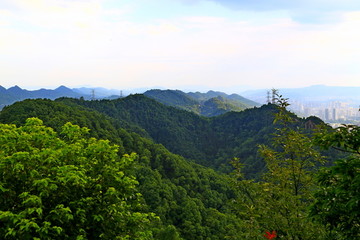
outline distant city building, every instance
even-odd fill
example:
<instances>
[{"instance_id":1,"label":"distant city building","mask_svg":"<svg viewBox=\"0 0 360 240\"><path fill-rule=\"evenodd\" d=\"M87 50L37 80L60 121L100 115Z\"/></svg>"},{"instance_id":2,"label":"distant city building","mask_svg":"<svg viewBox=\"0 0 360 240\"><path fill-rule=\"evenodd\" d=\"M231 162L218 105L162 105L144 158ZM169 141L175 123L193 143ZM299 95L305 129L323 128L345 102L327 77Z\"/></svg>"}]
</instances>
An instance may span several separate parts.
<instances>
[{"instance_id":1,"label":"distant city building","mask_svg":"<svg viewBox=\"0 0 360 240\"><path fill-rule=\"evenodd\" d=\"M329 102L305 102L295 101L290 103L290 110L297 114L299 116L303 117L316 116L320 118L327 123L331 123L332 126L337 126L337 124L360 124L360 115L359 108L350 105L350 103L337 101Z\"/></svg>"},{"instance_id":2,"label":"distant city building","mask_svg":"<svg viewBox=\"0 0 360 240\"><path fill-rule=\"evenodd\" d=\"M332 120L336 121L337 119L336 111L335 107L332 111Z\"/></svg>"},{"instance_id":3,"label":"distant city building","mask_svg":"<svg viewBox=\"0 0 360 240\"><path fill-rule=\"evenodd\" d=\"M324 119L325 121L329 121L330 120L329 115L329 110L327 107L325 110L325 114Z\"/></svg>"}]
</instances>

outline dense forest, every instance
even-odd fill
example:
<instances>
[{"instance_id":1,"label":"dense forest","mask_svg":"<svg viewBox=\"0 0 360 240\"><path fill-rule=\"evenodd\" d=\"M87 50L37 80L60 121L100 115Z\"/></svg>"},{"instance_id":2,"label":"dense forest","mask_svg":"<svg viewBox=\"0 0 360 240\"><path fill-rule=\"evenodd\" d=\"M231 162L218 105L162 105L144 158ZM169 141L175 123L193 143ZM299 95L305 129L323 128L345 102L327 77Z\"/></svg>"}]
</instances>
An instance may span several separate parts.
<instances>
[{"instance_id":1,"label":"dense forest","mask_svg":"<svg viewBox=\"0 0 360 240\"><path fill-rule=\"evenodd\" d=\"M238 112L248 108L251 108L255 106L260 106L260 104L236 94L227 95L226 93L214 91L208 91L207 93L193 92L186 93L182 91L178 90L165 90L153 89L145 92L144 95L166 105L176 107L180 109L184 109L195 113L200 115L209 117L221 115L227 112L234 111Z\"/></svg>"},{"instance_id":2,"label":"dense forest","mask_svg":"<svg viewBox=\"0 0 360 240\"><path fill-rule=\"evenodd\" d=\"M165 105L151 98L139 94L113 100L88 100L71 98L45 99L29 99L4 107L0 114L0 234L2 239L220 239L358 239L360 235L359 199L360 129L356 126L344 126L335 131L323 124L320 119L313 117L302 119L287 111L287 100L278 95L277 103L250 108L239 112L229 112L213 117L207 117L179 108Z\"/></svg>"}]
</instances>

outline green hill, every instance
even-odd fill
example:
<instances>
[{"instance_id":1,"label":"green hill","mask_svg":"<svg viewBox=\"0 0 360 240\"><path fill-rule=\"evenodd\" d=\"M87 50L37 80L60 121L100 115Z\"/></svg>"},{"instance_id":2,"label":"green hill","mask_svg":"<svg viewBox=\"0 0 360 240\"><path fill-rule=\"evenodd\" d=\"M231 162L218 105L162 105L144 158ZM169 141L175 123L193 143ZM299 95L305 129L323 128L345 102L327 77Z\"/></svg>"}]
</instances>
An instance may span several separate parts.
<instances>
[{"instance_id":1,"label":"green hill","mask_svg":"<svg viewBox=\"0 0 360 240\"><path fill-rule=\"evenodd\" d=\"M313 156L322 161L313 145L313 141L306 136L323 121L315 117L304 119L271 104L246 109L239 112L230 111L214 117L205 117L187 110L165 105L140 93L119 99L87 101L83 99L61 98L55 100L43 99L29 99L4 107L0 114L0 123L10 123L22 126L29 117L36 117L43 120L44 124L52 128L62 136L61 127L68 122L90 129L90 137L105 139L118 146L118 155L137 153L134 164L124 170L124 174L135 177L139 184L131 189L139 192L139 209L146 213L154 213L159 217L153 220L151 229L154 239L262 239L266 230L275 235L275 229L281 238L287 239L293 232L297 234L293 239L298 239L306 233L305 239L324 239L326 231L315 224L307 216L309 207L313 199L313 190L317 188L313 177L320 165L315 162L304 163L311 160ZM18 172L26 170L16 163L17 156L24 161L25 154L17 152L12 158L4 157L0 147L0 159ZM5 126L1 138L9 146L16 146L16 139L23 135L8 130L14 127ZM220 95L203 101L216 110L229 107L223 102L232 102ZM312 181L304 194L298 195L299 191L294 191L293 187L300 177L303 181ZM234 158L239 158L244 167L234 174L234 167L228 163ZM288 117L293 121L286 121L286 126L274 124L275 113L279 113L277 120ZM178 91L178 102L186 102L187 97ZM8 190L0 186L4 202ZM263 144L262 151L268 155L259 155L258 144ZM10 215L5 210L0 209L3 219ZM38 152L46 154L48 149L39 146ZM31 139L36 146L41 136ZM339 156L331 152L326 152L332 158ZM289 220L300 222L287 224ZM233 179L226 174L232 172ZM34 211L28 213L42 215ZM91 159L84 157L82 161ZM298 177L294 178L295 170ZM253 230L255 222L257 229ZM316 238L319 232L323 234ZM273 140L276 133L278 138Z\"/></svg>"},{"instance_id":2,"label":"green hill","mask_svg":"<svg viewBox=\"0 0 360 240\"><path fill-rule=\"evenodd\" d=\"M139 183L137 189L143 197L142 209L148 212L154 212L160 219L153 223L154 239L195 239L239 239L243 239L253 227L243 223L253 220L244 218L250 212L240 208L249 194L261 199L262 193L257 188L262 181L252 184L251 180L236 183L224 174L234 170L229 163L232 158L239 158L244 165L242 171L248 179L258 179L261 173L265 171L265 161L258 153L258 144L269 145L278 126L273 124L275 114L278 110L277 106L269 104L259 107L249 108L239 112L229 112L213 117L204 117L192 112L165 105L143 95L138 94L119 99L86 101L84 99L60 98L55 100L41 99L28 99L5 107L0 113L0 123L13 123L21 127L30 116L42 119L44 123L59 132L61 126L68 122L89 128L91 137L106 139L119 146L119 155L137 153L135 165L125 171L134 175ZM291 126L305 131L321 123L320 119L313 117L305 119L298 118L294 114L288 113L294 121ZM268 229L258 229L254 234L262 238L261 232ZM223 97L217 97L209 100L209 104L219 104L215 100Z\"/></svg>"},{"instance_id":3,"label":"green hill","mask_svg":"<svg viewBox=\"0 0 360 240\"><path fill-rule=\"evenodd\" d=\"M144 95L166 105L171 106L190 111L200 115L209 117L214 116L220 115L226 112L233 111L241 111L247 108L250 108L255 106L259 106L259 104L236 94L228 95L222 92L210 91L206 93L195 92L185 93L179 90L149 90L144 93Z\"/></svg>"},{"instance_id":4,"label":"green hill","mask_svg":"<svg viewBox=\"0 0 360 240\"><path fill-rule=\"evenodd\" d=\"M69 114L73 110L69 107L76 107L87 111L91 110L94 116L85 117L82 121L86 123L85 119L100 118L96 113L102 113L115 126L151 139L155 142L163 145L172 152L205 166L228 173L232 168L228 162L235 157L240 158L245 164L244 173L249 177L256 177L264 169L264 163L262 159L257 153L258 149L257 145L268 142L275 130L273 123L273 115L276 108L272 105L265 105L259 108L247 109L241 112L231 112L212 118L203 117L191 112L164 105L143 95L137 94L120 99L110 100L86 101L78 99L61 98L56 100L57 104L67 105ZM13 107L7 107L1 115L3 120L12 119L10 111ZM22 111L28 114L34 112L43 111L40 107ZM97 127L96 132L101 133L105 131L100 124L95 124ZM43 115L51 121L59 116ZM298 119L300 124L307 121ZM77 118L82 118L82 112ZM19 119L16 115L13 119Z\"/></svg>"},{"instance_id":5,"label":"green hill","mask_svg":"<svg viewBox=\"0 0 360 240\"><path fill-rule=\"evenodd\" d=\"M156 224L155 239L167 239L160 237L171 233L173 229L171 226L175 226L175 231L179 232L181 237L185 239L223 239L227 236L235 237L240 229L240 220L233 214L228 211L228 203L235 196L227 177L215 172L215 171L188 161L182 157L169 152L165 147L126 129L137 128L123 120L130 120L142 117L136 116L135 112L141 112L148 107L166 107L154 101L143 96L132 96L124 101L85 101L70 99L59 99L55 101L39 99L19 102L5 108L0 113L0 123L14 123L20 126L24 124L26 119L30 117L37 117L43 120L46 125L58 130L64 123L69 122L91 129L91 136L103 139L108 139L119 146L119 155L135 152L138 154L137 163L133 171L139 183L138 189L145 199L145 203L149 211L156 213L160 218L160 222ZM117 119L84 106L87 105L100 108L105 112L118 109L117 116L126 108L133 109L123 113L124 119ZM153 111L145 111L150 120L153 113L158 114ZM147 101L138 101L143 97ZM169 107L169 111L174 110L179 111Z\"/></svg>"},{"instance_id":6,"label":"green hill","mask_svg":"<svg viewBox=\"0 0 360 240\"><path fill-rule=\"evenodd\" d=\"M209 117L221 115L225 113L230 111L234 111L238 112L248 108L248 106L239 102L238 102L231 100L225 99L224 97L218 96L205 101L203 103L200 107L200 113L201 115Z\"/></svg>"}]
</instances>

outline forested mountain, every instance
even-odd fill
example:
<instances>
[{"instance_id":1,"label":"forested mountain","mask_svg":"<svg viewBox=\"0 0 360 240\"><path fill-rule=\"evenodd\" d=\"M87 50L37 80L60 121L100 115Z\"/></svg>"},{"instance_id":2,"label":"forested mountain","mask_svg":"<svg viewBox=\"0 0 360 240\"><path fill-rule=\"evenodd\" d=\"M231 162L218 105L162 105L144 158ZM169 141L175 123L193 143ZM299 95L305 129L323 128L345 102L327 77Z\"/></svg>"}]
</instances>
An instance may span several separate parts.
<instances>
[{"instance_id":1,"label":"forested mountain","mask_svg":"<svg viewBox=\"0 0 360 240\"><path fill-rule=\"evenodd\" d=\"M311 193L315 189L314 176L323 160L308 136L309 131L322 123L320 119L313 117L302 119L278 106L269 104L237 112L230 112L211 118L198 115L192 112L165 105L143 95L137 94L120 99L87 101L83 99L61 98L55 100L43 99L30 99L7 106L0 113L0 123L12 124L35 128L30 133L42 128L26 119L35 117L41 119L45 125L53 128L60 136L64 136L63 126L68 122L90 129L90 137L105 139L118 146L118 155L136 153L134 165L123 170L124 174L135 177L139 184L137 188L140 194L137 201L143 201L140 207L130 209L139 212L139 217L154 212L160 219L151 221L153 225L143 230L157 239L262 239L264 231L277 230L265 235L272 239L278 234L285 239L323 239L326 234L325 226L314 223L306 217L309 205L313 200ZM5 134L0 139L5 142L10 141L6 149L11 150L12 138L19 137L21 141L31 140L38 148L41 137L27 139L20 134L9 131L13 126L5 125L2 130ZM82 140L75 134L68 141L75 146L91 140ZM20 147L22 152L14 154L14 159L22 159L28 147ZM9 214L0 209L0 217L11 224ZM328 145L340 138L336 137L320 141ZM223 174L231 171L236 170L233 178ZM2 184L0 194L9 194ZM11 228L7 228L7 235L14 232ZM139 239L151 239L149 235L145 236ZM0 150L0 159L7 161L2 155ZM252 179L263 180L254 183ZM95 216L98 221L102 221L99 216ZM45 156L49 152L43 149ZM138 239L135 235L129 239ZM4 228L0 234L5 235ZM29 120L37 122L41 120Z\"/></svg>"},{"instance_id":2,"label":"forested mountain","mask_svg":"<svg viewBox=\"0 0 360 240\"><path fill-rule=\"evenodd\" d=\"M251 100L241 96L237 94L233 94L229 95L225 93L217 91L208 91L207 93L195 92L190 92L186 94L188 95L199 101L205 101L211 99L211 98L222 97L229 100L233 100L248 106L248 107L259 106L260 106L259 103L255 102Z\"/></svg>"},{"instance_id":3,"label":"forested mountain","mask_svg":"<svg viewBox=\"0 0 360 240\"><path fill-rule=\"evenodd\" d=\"M257 144L267 143L275 129L273 122L276 109L274 105L265 105L259 108L247 109L241 112L230 112L220 116L211 118L206 118L190 112L167 106L137 93L121 99L111 100L85 101L74 99L58 99L57 102L61 102L69 105L78 105L95 110L120 121L124 122L123 126L137 125L137 129L144 129L143 133L137 131L144 136L149 136L157 143L161 143L172 152L206 166L225 172L232 171L229 162L232 158L236 157L241 158L245 165L244 173L248 176L256 177L258 173L263 170L264 164L260 156L257 155ZM305 126L311 126L311 122L322 120L312 118L306 119L302 119L298 118L298 124Z\"/></svg>"},{"instance_id":4,"label":"forested mountain","mask_svg":"<svg viewBox=\"0 0 360 240\"><path fill-rule=\"evenodd\" d=\"M135 152L138 154L136 170L134 174L139 182L139 188L150 211L156 213L161 219L161 225L157 226L159 236L163 235L172 230L171 226L175 226L177 230L184 239L224 239L226 235L235 237L240 228L239 224L240 220L228 211L227 204L234 194L228 179L212 170L190 162L179 156L171 153L161 145L156 144L134 132L130 132L120 127L131 128L127 123L76 104L82 100L66 99L60 99L56 101L36 99L38 100L25 100L4 108L0 115L0 123L14 123L18 125L23 125L28 117L37 117L43 120L45 124L52 127L59 132L63 123L70 122L91 129L90 135L102 139L108 139L119 146L119 155ZM116 105L117 101L84 101L82 105L93 104L101 106L104 111L107 106L109 111L113 111L110 105ZM140 96L131 96L129 105ZM150 104L159 105L155 101L146 98ZM123 116L129 114L128 119L132 118L128 111ZM105 106L100 104L107 103Z\"/></svg>"},{"instance_id":5,"label":"forested mountain","mask_svg":"<svg viewBox=\"0 0 360 240\"><path fill-rule=\"evenodd\" d=\"M164 105L143 95L137 94L120 99L109 100L86 101L79 99L60 98L56 100L54 104L66 104L70 115L72 106L88 111L92 109L93 115L87 112L77 114L73 112L73 117L87 121L96 117L97 112L104 114L113 121L116 127L121 127L145 137L149 137L157 143L163 144L170 151L208 167L225 172L231 171L230 160L235 157L240 158L245 164L244 173L249 177L257 177L264 167L263 159L257 154L259 144L267 143L275 130L273 123L275 110L274 105L265 105L259 108L247 109L241 112L231 112L212 118L206 118L191 112ZM19 121L19 114L12 114L15 105L3 110L1 117L4 121L12 119ZM61 118L65 121L62 111L57 111L59 115L52 117L45 115L41 117L52 121ZM299 124L306 126L318 120L310 119L298 119ZM39 106L39 110L32 107L30 111L21 111L28 116L37 112L43 112ZM99 134L105 131L100 125L95 132Z\"/></svg>"},{"instance_id":6,"label":"forested mountain","mask_svg":"<svg viewBox=\"0 0 360 240\"><path fill-rule=\"evenodd\" d=\"M179 90L149 90L143 94L158 101L163 104L187 110L205 116L216 116L231 111L241 111L249 107L258 106L257 103L242 97L236 94L228 95L221 92L209 91L206 93L195 92L185 93ZM30 91L16 86L6 89L0 85L0 109L17 101L28 99L44 98L49 99L55 99L60 97L83 98L88 100L93 99L116 99L123 96L123 91L115 90L110 90L102 88L75 88L71 89L64 86L61 86L53 90L47 89L42 89Z\"/></svg>"},{"instance_id":7,"label":"forested mountain","mask_svg":"<svg viewBox=\"0 0 360 240\"><path fill-rule=\"evenodd\" d=\"M220 115L227 112L232 111L241 111L245 109L250 107L259 106L259 104L248 99L242 97L236 94L228 95L222 92L210 91L206 92L208 93L192 92L186 93L179 90L160 90L154 89L154 90L145 91L144 95L148 97L152 98L166 105L172 106L194 112L200 115L209 117L214 116Z\"/></svg>"}]
</instances>

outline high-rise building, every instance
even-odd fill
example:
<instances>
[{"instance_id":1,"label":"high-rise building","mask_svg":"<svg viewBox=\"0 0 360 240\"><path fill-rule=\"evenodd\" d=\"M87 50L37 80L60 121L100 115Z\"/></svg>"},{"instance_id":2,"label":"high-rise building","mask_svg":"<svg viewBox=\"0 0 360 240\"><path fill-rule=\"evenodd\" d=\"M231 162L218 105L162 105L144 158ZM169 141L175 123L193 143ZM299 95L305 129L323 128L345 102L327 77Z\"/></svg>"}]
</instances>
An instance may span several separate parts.
<instances>
[{"instance_id":1,"label":"high-rise building","mask_svg":"<svg viewBox=\"0 0 360 240\"><path fill-rule=\"evenodd\" d=\"M329 110L327 107L325 110L324 119L325 121L329 121L330 119L330 115Z\"/></svg>"}]
</instances>

